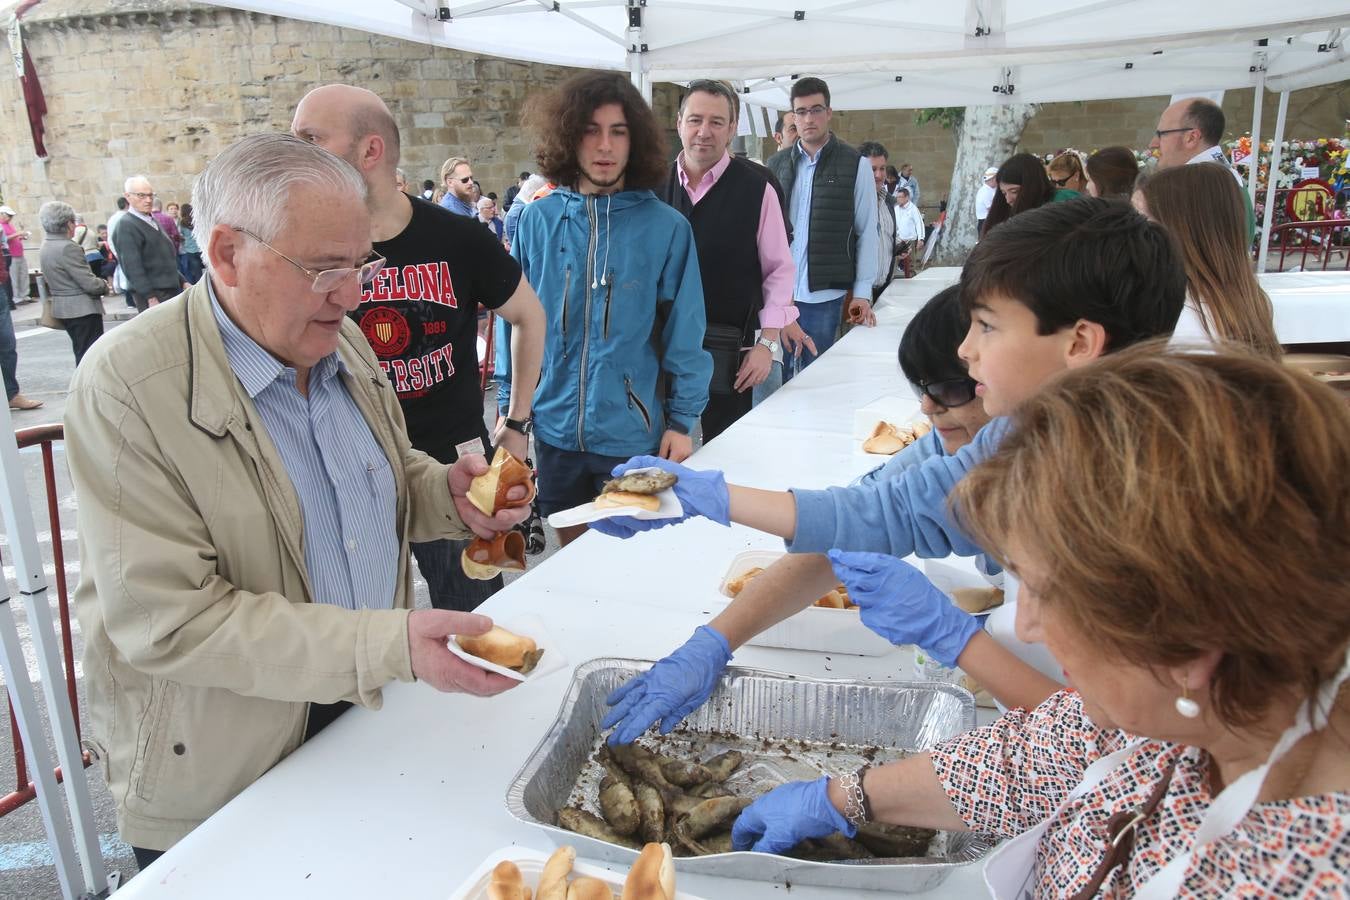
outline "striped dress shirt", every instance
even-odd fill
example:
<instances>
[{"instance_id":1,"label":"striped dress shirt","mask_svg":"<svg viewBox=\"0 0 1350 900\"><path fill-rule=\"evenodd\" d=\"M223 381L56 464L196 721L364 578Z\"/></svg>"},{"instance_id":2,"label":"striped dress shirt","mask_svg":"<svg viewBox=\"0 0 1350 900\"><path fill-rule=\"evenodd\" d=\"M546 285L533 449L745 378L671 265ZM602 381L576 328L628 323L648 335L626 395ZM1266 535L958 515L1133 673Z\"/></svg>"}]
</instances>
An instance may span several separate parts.
<instances>
[{"instance_id":1,"label":"striped dress shirt","mask_svg":"<svg viewBox=\"0 0 1350 900\"><path fill-rule=\"evenodd\" d=\"M304 558L315 601L350 609L392 609L400 550L397 533L395 483L391 466L340 377L345 368L335 352L321 359L309 373L307 397L296 388L296 369L283 365L232 322L219 303L212 286L207 286L231 369L253 401L291 481L302 509Z\"/></svg>"}]
</instances>

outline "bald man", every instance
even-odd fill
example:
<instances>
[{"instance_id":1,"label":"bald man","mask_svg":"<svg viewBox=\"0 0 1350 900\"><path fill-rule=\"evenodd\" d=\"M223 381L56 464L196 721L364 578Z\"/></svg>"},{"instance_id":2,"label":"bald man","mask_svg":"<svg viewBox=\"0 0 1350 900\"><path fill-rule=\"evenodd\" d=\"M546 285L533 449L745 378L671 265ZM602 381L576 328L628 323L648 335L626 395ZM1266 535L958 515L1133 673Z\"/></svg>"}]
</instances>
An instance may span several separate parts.
<instances>
[{"instance_id":1,"label":"bald man","mask_svg":"<svg viewBox=\"0 0 1350 900\"><path fill-rule=\"evenodd\" d=\"M1251 198L1241 177L1231 165L1220 145L1226 126L1225 115L1218 104L1206 98L1186 98L1172 103L1163 111L1149 146L1157 155L1159 170L1189 164L1209 163L1222 165L1230 170L1241 188L1246 207L1249 240L1255 237L1256 229L1254 211Z\"/></svg>"},{"instance_id":2,"label":"bald man","mask_svg":"<svg viewBox=\"0 0 1350 900\"><path fill-rule=\"evenodd\" d=\"M361 173L367 185L373 251L387 260L382 270L363 292L359 307L351 315L367 337L400 400L412 445L447 465L465 453L486 453L498 443L523 460L527 455L533 391L512 392L510 409L490 439L483 421L483 397L478 373L477 312L480 303L511 323L511 370L522 384L538 384L545 320L540 302L515 261L483 225L398 190L395 178L400 152L399 128L385 103L374 93L354 86L335 84L315 88L302 99L293 116L292 133L345 159ZM435 608L471 611L501 586L501 578L477 582L464 575L459 559L466 542L440 541L411 545Z\"/></svg>"}]
</instances>

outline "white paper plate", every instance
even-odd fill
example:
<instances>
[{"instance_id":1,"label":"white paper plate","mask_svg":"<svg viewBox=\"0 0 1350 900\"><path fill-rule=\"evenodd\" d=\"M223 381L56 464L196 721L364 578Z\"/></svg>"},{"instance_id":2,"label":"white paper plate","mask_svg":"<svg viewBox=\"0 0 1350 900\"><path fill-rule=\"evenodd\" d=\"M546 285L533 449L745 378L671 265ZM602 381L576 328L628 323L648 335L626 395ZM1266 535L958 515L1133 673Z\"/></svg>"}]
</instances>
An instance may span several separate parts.
<instances>
[{"instance_id":1,"label":"white paper plate","mask_svg":"<svg viewBox=\"0 0 1350 900\"><path fill-rule=\"evenodd\" d=\"M496 865L504 860L510 860L518 866L525 882L533 891L543 870L544 864L551 854L524 847L512 846L493 851L450 896L450 900L488 900L487 888L491 881L491 874ZM599 864L578 859L573 866L573 876L588 876L601 879L611 886L616 896L621 893L627 872L625 867L617 866L623 871L614 871ZM676 900L700 900L695 896L679 890L677 882Z\"/></svg>"},{"instance_id":2,"label":"white paper plate","mask_svg":"<svg viewBox=\"0 0 1350 900\"><path fill-rule=\"evenodd\" d=\"M624 516L642 520L653 520L682 517L683 513L682 505L676 496L673 487L655 494L661 504L657 510L651 511L634 507L598 508L594 501L552 514L547 519L549 525L555 528L570 527L616 516ZM644 474L662 472L660 468L650 467L632 470L625 474Z\"/></svg>"},{"instance_id":3,"label":"white paper plate","mask_svg":"<svg viewBox=\"0 0 1350 900\"><path fill-rule=\"evenodd\" d=\"M453 637L446 642L451 653L482 669L499 674L520 682L533 682L569 666L567 661L547 632L543 623L538 617L526 615L506 621L493 621L498 625L514 633L531 637L544 652L536 668L527 675L496 664L466 652Z\"/></svg>"}]
</instances>

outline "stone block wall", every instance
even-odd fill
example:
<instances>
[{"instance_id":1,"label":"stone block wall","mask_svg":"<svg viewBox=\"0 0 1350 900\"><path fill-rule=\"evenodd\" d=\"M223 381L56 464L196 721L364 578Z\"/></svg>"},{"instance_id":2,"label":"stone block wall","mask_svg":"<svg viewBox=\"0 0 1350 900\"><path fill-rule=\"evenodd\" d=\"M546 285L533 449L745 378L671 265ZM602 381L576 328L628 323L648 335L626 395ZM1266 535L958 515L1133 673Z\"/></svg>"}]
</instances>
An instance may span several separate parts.
<instances>
[{"instance_id":1,"label":"stone block wall","mask_svg":"<svg viewBox=\"0 0 1350 900\"><path fill-rule=\"evenodd\" d=\"M37 231L36 210L45 199L66 199L93 224L107 220L128 174L147 173L164 200L187 201L192 179L209 159L239 136L269 129L287 129L296 101L316 84L340 81L367 87L386 98L402 130L403 169L414 182L436 178L440 163L450 155L468 155L485 190L503 192L520 170L533 168L531 141L519 121L527 94L554 86L569 70L486 57L332 27L173 0L45 0L24 18L25 37L47 96L47 163L34 159L18 81L10 68L0 79L0 190L26 226ZM1086 151L1115 143L1144 148L1167 97L1045 105L1027 129L1022 145L1036 153L1071 145ZM955 150L953 134L936 124L914 125L915 110L837 112L833 127L846 141L880 140L890 151L893 163L912 162L920 179L925 206L935 205L947 191ZM1343 134L1350 111L1350 84L1343 83L1291 95L1289 134L1303 137ZM1233 136L1249 130L1253 91L1229 91L1224 102ZM668 125L672 153L679 148L673 122L680 89L658 84L653 101L659 120ZM1273 132L1276 97L1266 96L1264 134Z\"/></svg>"}]
</instances>

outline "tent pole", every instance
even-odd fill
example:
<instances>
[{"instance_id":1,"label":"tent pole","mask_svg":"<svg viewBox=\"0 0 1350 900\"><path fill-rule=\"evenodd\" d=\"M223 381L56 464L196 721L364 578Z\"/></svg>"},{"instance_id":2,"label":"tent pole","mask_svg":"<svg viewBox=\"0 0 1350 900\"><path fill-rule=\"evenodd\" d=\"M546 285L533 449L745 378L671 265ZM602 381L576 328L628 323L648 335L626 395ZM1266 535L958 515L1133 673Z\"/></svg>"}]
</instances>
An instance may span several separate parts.
<instances>
[{"instance_id":1,"label":"tent pole","mask_svg":"<svg viewBox=\"0 0 1350 900\"><path fill-rule=\"evenodd\" d=\"M1260 144L1260 137L1263 108L1263 100L1265 89L1265 75L1262 71L1257 74L1256 85L1254 91L1254 104L1253 121L1251 131L1251 152L1248 162L1248 192L1254 205L1257 199L1258 190L1257 183L1257 176L1259 168Z\"/></svg>"},{"instance_id":2,"label":"tent pole","mask_svg":"<svg viewBox=\"0 0 1350 900\"><path fill-rule=\"evenodd\" d=\"M1289 91L1282 91L1280 95L1270 165L1268 172L1266 197L1257 272L1263 274L1266 270L1274 212L1276 188L1281 160L1281 145L1284 137L1289 95Z\"/></svg>"}]
</instances>

